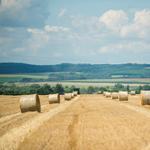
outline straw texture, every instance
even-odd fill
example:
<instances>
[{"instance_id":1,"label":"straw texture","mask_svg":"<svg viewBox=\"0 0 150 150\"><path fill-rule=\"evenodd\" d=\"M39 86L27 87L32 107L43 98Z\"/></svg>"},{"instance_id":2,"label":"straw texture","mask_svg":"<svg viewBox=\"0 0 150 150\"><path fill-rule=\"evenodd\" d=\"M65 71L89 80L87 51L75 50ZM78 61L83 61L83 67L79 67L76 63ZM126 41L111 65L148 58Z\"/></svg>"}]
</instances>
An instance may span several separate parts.
<instances>
[{"instance_id":1,"label":"straw texture","mask_svg":"<svg viewBox=\"0 0 150 150\"><path fill-rule=\"evenodd\" d=\"M71 93L71 98L74 98L74 93Z\"/></svg>"},{"instance_id":2,"label":"straw texture","mask_svg":"<svg viewBox=\"0 0 150 150\"><path fill-rule=\"evenodd\" d=\"M118 99L118 93L114 92L112 93L111 94L111 98L114 99Z\"/></svg>"},{"instance_id":3,"label":"straw texture","mask_svg":"<svg viewBox=\"0 0 150 150\"><path fill-rule=\"evenodd\" d=\"M78 95L78 91L75 91L73 92L75 97L76 96Z\"/></svg>"},{"instance_id":4,"label":"straw texture","mask_svg":"<svg viewBox=\"0 0 150 150\"><path fill-rule=\"evenodd\" d=\"M31 95L21 96L20 101L20 108L22 113L30 111L36 111L40 112L41 110L40 100L38 94L33 94L35 95Z\"/></svg>"},{"instance_id":5,"label":"straw texture","mask_svg":"<svg viewBox=\"0 0 150 150\"><path fill-rule=\"evenodd\" d=\"M110 92L106 92L105 95L106 98L111 97L111 93Z\"/></svg>"},{"instance_id":6,"label":"straw texture","mask_svg":"<svg viewBox=\"0 0 150 150\"><path fill-rule=\"evenodd\" d=\"M118 94L119 101L128 101L128 92L126 91L119 91Z\"/></svg>"},{"instance_id":7,"label":"straw texture","mask_svg":"<svg viewBox=\"0 0 150 150\"><path fill-rule=\"evenodd\" d=\"M73 93L65 93L64 99L67 100L71 100L72 94Z\"/></svg>"},{"instance_id":8,"label":"straw texture","mask_svg":"<svg viewBox=\"0 0 150 150\"><path fill-rule=\"evenodd\" d=\"M105 95L106 91L104 91L103 94L104 97Z\"/></svg>"},{"instance_id":9,"label":"straw texture","mask_svg":"<svg viewBox=\"0 0 150 150\"><path fill-rule=\"evenodd\" d=\"M97 94L101 94L101 91L98 91Z\"/></svg>"},{"instance_id":10,"label":"straw texture","mask_svg":"<svg viewBox=\"0 0 150 150\"><path fill-rule=\"evenodd\" d=\"M60 103L60 96L57 92L57 94L49 94L49 104L58 103Z\"/></svg>"},{"instance_id":11,"label":"straw texture","mask_svg":"<svg viewBox=\"0 0 150 150\"><path fill-rule=\"evenodd\" d=\"M142 105L150 105L150 91L145 91L141 90L140 94L141 104Z\"/></svg>"},{"instance_id":12,"label":"straw texture","mask_svg":"<svg viewBox=\"0 0 150 150\"><path fill-rule=\"evenodd\" d=\"M131 95L135 95L135 91L131 91Z\"/></svg>"}]
</instances>

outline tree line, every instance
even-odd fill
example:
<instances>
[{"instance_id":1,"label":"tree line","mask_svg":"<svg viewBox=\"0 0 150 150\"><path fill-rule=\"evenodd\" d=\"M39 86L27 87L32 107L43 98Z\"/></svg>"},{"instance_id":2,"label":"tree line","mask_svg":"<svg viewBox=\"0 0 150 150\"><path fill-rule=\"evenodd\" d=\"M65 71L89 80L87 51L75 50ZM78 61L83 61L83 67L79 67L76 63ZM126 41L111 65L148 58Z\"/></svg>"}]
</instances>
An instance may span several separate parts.
<instances>
[{"instance_id":1,"label":"tree line","mask_svg":"<svg viewBox=\"0 0 150 150\"><path fill-rule=\"evenodd\" d=\"M46 95L50 94L59 93L61 94L73 92L76 87L73 85L70 87L67 86L63 87L62 84L57 84L54 86L52 86L48 84L39 85L39 84L26 85L22 86L18 86L15 84L8 85L6 84L2 84L4 85L0 85L0 95L19 95L30 94L34 94L36 93L40 95ZM148 85L140 86L134 89L129 87L129 85L125 86L119 83L118 83L114 85L116 86L110 87L109 86L103 87L96 87L90 86L86 88L84 87L80 88L80 93L83 94L92 94L96 92L101 91L103 94L103 91L113 92L117 92L121 90L122 91L126 91L130 92L131 90L135 90L137 94L139 94L141 90L150 90L150 86Z\"/></svg>"},{"instance_id":2,"label":"tree line","mask_svg":"<svg viewBox=\"0 0 150 150\"><path fill-rule=\"evenodd\" d=\"M59 79L65 80L67 79L71 80L75 78L78 79L108 79L112 78L113 75L121 75L123 79L124 78L150 78L150 64L134 64L130 63L126 64L71 64L67 63L56 65L34 65L19 63L0 63L0 74L9 74L28 73L33 73L52 72L80 72L85 73L87 74L76 75L70 74L69 76L67 75L63 75L57 74L53 75ZM54 80L53 76L50 76L48 80ZM34 79L30 79L28 80L32 80Z\"/></svg>"}]
</instances>

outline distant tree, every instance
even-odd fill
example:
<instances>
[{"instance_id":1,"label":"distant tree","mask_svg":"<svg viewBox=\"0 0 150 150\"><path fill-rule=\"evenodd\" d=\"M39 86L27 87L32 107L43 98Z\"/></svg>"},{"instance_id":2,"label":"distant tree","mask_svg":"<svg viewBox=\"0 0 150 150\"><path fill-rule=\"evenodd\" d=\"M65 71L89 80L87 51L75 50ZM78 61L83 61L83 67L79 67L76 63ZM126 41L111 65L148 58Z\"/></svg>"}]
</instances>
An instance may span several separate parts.
<instances>
[{"instance_id":1,"label":"distant tree","mask_svg":"<svg viewBox=\"0 0 150 150\"><path fill-rule=\"evenodd\" d=\"M71 92L72 91L76 88L75 87L73 84L70 88Z\"/></svg>"},{"instance_id":2,"label":"distant tree","mask_svg":"<svg viewBox=\"0 0 150 150\"><path fill-rule=\"evenodd\" d=\"M65 88L68 88L68 86L65 86Z\"/></svg>"},{"instance_id":3,"label":"distant tree","mask_svg":"<svg viewBox=\"0 0 150 150\"><path fill-rule=\"evenodd\" d=\"M117 83L116 85L115 83L115 88L121 89L125 87L121 84L119 83Z\"/></svg>"},{"instance_id":4,"label":"distant tree","mask_svg":"<svg viewBox=\"0 0 150 150\"><path fill-rule=\"evenodd\" d=\"M143 88L143 86L142 88L141 84L138 88L139 92L144 89Z\"/></svg>"},{"instance_id":5,"label":"distant tree","mask_svg":"<svg viewBox=\"0 0 150 150\"><path fill-rule=\"evenodd\" d=\"M62 84L56 84L54 91L55 93L64 92L64 88L63 88Z\"/></svg>"},{"instance_id":6,"label":"distant tree","mask_svg":"<svg viewBox=\"0 0 150 150\"><path fill-rule=\"evenodd\" d=\"M38 84L34 84L30 85L30 88L35 88L36 89L40 88L40 85Z\"/></svg>"},{"instance_id":7,"label":"distant tree","mask_svg":"<svg viewBox=\"0 0 150 150\"><path fill-rule=\"evenodd\" d=\"M150 86L148 84L143 86L143 90L150 90Z\"/></svg>"},{"instance_id":8,"label":"distant tree","mask_svg":"<svg viewBox=\"0 0 150 150\"><path fill-rule=\"evenodd\" d=\"M45 84L43 86L37 89L37 93L42 95L46 95L52 93L53 93L53 91L51 87L49 86L51 85Z\"/></svg>"},{"instance_id":9,"label":"distant tree","mask_svg":"<svg viewBox=\"0 0 150 150\"><path fill-rule=\"evenodd\" d=\"M129 85L127 85L127 91L129 91Z\"/></svg>"},{"instance_id":10,"label":"distant tree","mask_svg":"<svg viewBox=\"0 0 150 150\"><path fill-rule=\"evenodd\" d=\"M86 88L82 87L81 89L80 87L80 93L83 94L87 94L87 92Z\"/></svg>"},{"instance_id":11,"label":"distant tree","mask_svg":"<svg viewBox=\"0 0 150 150\"><path fill-rule=\"evenodd\" d=\"M98 91L98 87L95 87L95 91Z\"/></svg>"},{"instance_id":12,"label":"distant tree","mask_svg":"<svg viewBox=\"0 0 150 150\"><path fill-rule=\"evenodd\" d=\"M107 91L108 90L104 87L100 87L99 90L100 91L103 93L103 91Z\"/></svg>"},{"instance_id":13,"label":"distant tree","mask_svg":"<svg viewBox=\"0 0 150 150\"><path fill-rule=\"evenodd\" d=\"M90 86L87 88L87 94L94 94L92 93L96 91L95 90L94 87Z\"/></svg>"}]
</instances>

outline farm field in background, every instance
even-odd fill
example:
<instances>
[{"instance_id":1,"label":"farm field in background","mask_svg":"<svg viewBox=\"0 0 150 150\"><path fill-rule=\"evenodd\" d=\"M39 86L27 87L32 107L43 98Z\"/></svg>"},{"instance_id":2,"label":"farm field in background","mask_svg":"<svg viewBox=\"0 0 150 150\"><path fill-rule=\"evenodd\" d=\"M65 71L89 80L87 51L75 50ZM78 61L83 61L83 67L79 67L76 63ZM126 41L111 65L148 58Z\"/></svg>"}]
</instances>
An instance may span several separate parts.
<instances>
[{"instance_id":1,"label":"farm field in background","mask_svg":"<svg viewBox=\"0 0 150 150\"><path fill-rule=\"evenodd\" d=\"M60 74L62 75L66 75L70 73L68 72L45 72L43 73L30 73L16 74L0 74L0 82L11 82L11 81L15 82L15 81L17 82L23 79L24 78L28 78L37 79L41 80L39 79L47 79L51 76L50 75L54 76ZM87 73L84 73L76 72L75 75L79 75L80 74L84 75ZM54 78L56 77L52 77Z\"/></svg>"},{"instance_id":2,"label":"farm field in background","mask_svg":"<svg viewBox=\"0 0 150 150\"><path fill-rule=\"evenodd\" d=\"M7 82L14 81L18 81L24 78L28 78L39 79L43 78L41 79L47 79L49 74L52 74L49 72L45 72L47 73L31 73L17 74L0 74L0 82Z\"/></svg>"},{"instance_id":3,"label":"farm field in background","mask_svg":"<svg viewBox=\"0 0 150 150\"><path fill-rule=\"evenodd\" d=\"M16 83L21 86L21 85L32 84L36 83L41 84L47 83L51 85L54 85L58 83L64 84L62 85L65 86L78 85L78 87L88 87L89 85L96 86L113 86L117 83L122 83L120 84L128 85L136 87L137 86L146 84L150 84L150 78L138 78L140 79L134 78L128 78L122 79L123 78L119 79L91 79L73 80L62 80L52 81L38 82ZM24 78L43 79L47 79L51 73L52 75L59 74L66 74L66 72L47 72L45 73L34 73L16 74L1 74L0 77L0 82L6 82L6 83L18 81L22 80ZM121 77L120 75L116 75L115 77ZM82 74L79 72L75 73L78 74Z\"/></svg>"},{"instance_id":4,"label":"farm field in background","mask_svg":"<svg viewBox=\"0 0 150 150\"><path fill-rule=\"evenodd\" d=\"M150 78L143 78L135 79L137 78L133 79L92 79L78 80L70 80L66 81L68 80L62 81L60 82L71 82L86 83L117 83L132 84L150 84Z\"/></svg>"},{"instance_id":5,"label":"farm field in background","mask_svg":"<svg viewBox=\"0 0 150 150\"><path fill-rule=\"evenodd\" d=\"M97 87L104 87L108 86L110 87L114 87L115 83L89 83L75 82L61 82L57 81L59 82L41 82L27 83L17 83L17 86L23 86L27 85L38 84L42 85L46 83L52 86L56 86L56 84L62 84L63 87L67 87L65 86L71 87L73 85L76 87L80 88L84 87L86 88L90 86ZM126 86L128 85L133 88L135 88L141 85L143 86L145 84L121 84L125 86Z\"/></svg>"},{"instance_id":6,"label":"farm field in background","mask_svg":"<svg viewBox=\"0 0 150 150\"><path fill-rule=\"evenodd\" d=\"M87 94L83 95L79 95L70 101L65 101L63 95L60 96L61 101L60 104L48 104L48 95L39 95L41 104L41 113L35 112L20 113L19 102L20 96L8 96L0 95L0 141L1 149L13 149L20 150L33 149L40 150L44 148L45 150L52 149L89 149L93 150L101 148L102 149L112 149L116 150L123 149L134 149L138 150L145 149L149 149L150 141L150 121L149 123L150 115L150 105L141 106L140 101L140 94L133 95L135 96L128 95L128 101L123 101L113 100L110 98L106 98L102 96L102 94Z\"/></svg>"}]
</instances>

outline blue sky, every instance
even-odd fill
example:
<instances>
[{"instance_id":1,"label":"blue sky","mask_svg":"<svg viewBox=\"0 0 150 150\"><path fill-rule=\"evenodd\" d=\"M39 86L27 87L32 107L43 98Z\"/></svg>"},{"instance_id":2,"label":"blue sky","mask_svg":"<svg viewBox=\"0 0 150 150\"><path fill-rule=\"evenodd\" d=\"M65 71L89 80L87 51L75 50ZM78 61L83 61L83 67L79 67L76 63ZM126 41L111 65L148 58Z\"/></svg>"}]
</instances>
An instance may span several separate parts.
<instances>
[{"instance_id":1,"label":"blue sky","mask_svg":"<svg viewBox=\"0 0 150 150\"><path fill-rule=\"evenodd\" d=\"M125 0L127 1L119 0L107 0L103 1L99 0L75 0L24 0L0 0L0 62L18 62L42 65L47 65L65 63L86 63L97 64L140 63L150 63L150 0Z\"/></svg>"}]
</instances>

